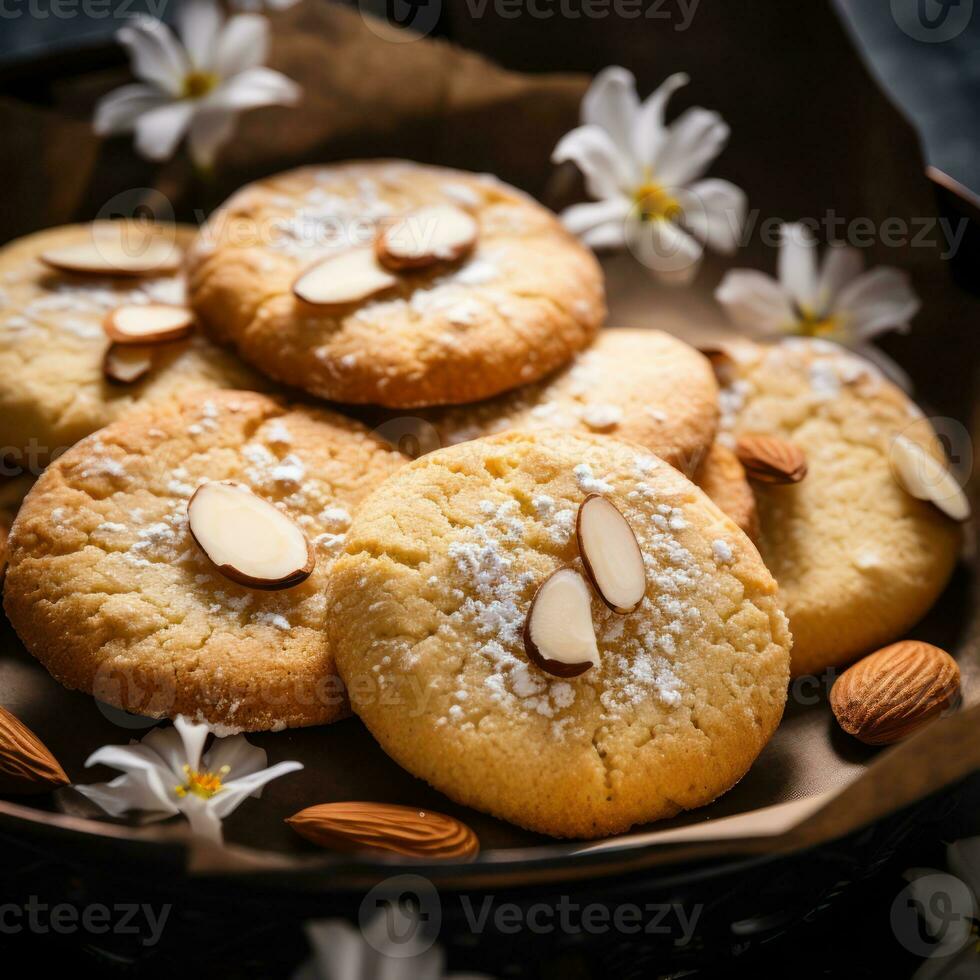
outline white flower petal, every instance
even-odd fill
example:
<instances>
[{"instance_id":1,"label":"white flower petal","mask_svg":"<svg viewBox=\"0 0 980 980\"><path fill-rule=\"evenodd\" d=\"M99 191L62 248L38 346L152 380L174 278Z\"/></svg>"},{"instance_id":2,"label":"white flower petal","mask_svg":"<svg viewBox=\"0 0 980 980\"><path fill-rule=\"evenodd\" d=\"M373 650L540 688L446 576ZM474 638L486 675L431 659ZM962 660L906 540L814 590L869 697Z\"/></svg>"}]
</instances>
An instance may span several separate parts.
<instances>
[{"instance_id":1,"label":"white flower petal","mask_svg":"<svg viewBox=\"0 0 980 980\"><path fill-rule=\"evenodd\" d=\"M183 767L187 762L183 741L175 726L156 727L146 735L139 744L129 745L128 751L148 753L153 761L169 770L169 781L182 781L184 777Z\"/></svg>"},{"instance_id":2,"label":"white flower petal","mask_svg":"<svg viewBox=\"0 0 980 980\"><path fill-rule=\"evenodd\" d=\"M826 315L836 306L836 299L840 291L846 284L860 275L864 265L860 250L840 243L832 243L827 249L820 267L816 297L816 301L819 315Z\"/></svg>"},{"instance_id":3,"label":"white flower petal","mask_svg":"<svg viewBox=\"0 0 980 980\"><path fill-rule=\"evenodd\" d=\"M225 783L221 791L206 802L208 807L218 818L223 818L231 813L249 796L259 796L263 787L269 782L283 775L303 769L303 764L293 761L285 761L266 769Z\"/></svg>"},{"instance_id":4,"label":"white flower petal","mask_svg":"<svg viewBox=\"0 0 980 980\"><path fill-rule=\"evenodd\" d=\"M184 759L191 770L198 771L202 769L201 762L204 745L210 733L210 729L206 724L194 722L182 715L178 715L174 722L174 728L177 732L183 745Z\"/></svg>"},{"instance_id":5,"label":"white flower petal","mask_svg":"<svg viewBox=\"0 0 980 980\"><path fill-rule=\"evenodd\" d=\"M759 337L767 337L786 333L796 321L790 300L778 282L768 275L752 270L732 270L726 274L715 293L715 298L725 309L730 319L749 334Z\"/></svg>"},{"instance_id":6,"label":"white flower petal","mask_svg":"<svg viewBox=\"0 0 980 980\"><path fill-rule=\"evenodd\" d=\"M171 95L180 96L189 66L189 62L185 51L168 27L158 20L140 15L116 33L118 42L125 47L130 54L132 70L137 77Z\"/></svg>"},{"instance_id":7,"label":"white flower petal","mask_svg":"<svg viewBox=\"0 0 980 980\"><path fill-rule=\"evenodd\" d=\"M604 130L592 125L579 127L566 134L559 142L552 153L552 162L560 163L571 159L584 175L589 194L594 198L603 199L617 197L635 184L631 174L632 162L620 152L611 138Z\"/></svg>"},{"instance_id":8,"label":"white flower petal","mask_svg":"<svg viewBox=\"0 0 980 980\"><path fill-rule=\"evenodd\" d=\"M206 800L194 794L189 794L181 801L180 810L188 820L192 834L219 844L223 843L223 834L220 816L215 812L211 804L216 797Z\"/></svg>"},{"instance_id":9,"label":"white flower petal","mask_svg":"<svg viewBox=\"0 0 980 980\"><path fill-rule=\"evenodd\" d=\"M193 68L203 71L219 70L216 66L216 51L220 49L220 40L225 18L220 6L215 0L182 0L177 9L176 19L179 33Z\"/></svg>"},{"instance_id":10,"label":"white flower petal","mask_svg":"<svg viewBox=\"0 0 980 980\"><path fill-rule=\"evenodd\" d=\"M634 75L623 67L613 66L603 70L596 76L582 100L581 115L582 124L596 126L607 133L622 154L627 155L631 154L633 133L640 105Z\"/></svg>"},{"instance_id":11,"label":"white flower petal","mask_svg":"<svg viewBox=\"0 0 980 980\"><path fill-rule=\"evenodd\" d=\"M674 284L686 284L692 280L698 269L703 252L702 246L690 235L674 223L666 220L641 221L631 220L627 226L627 242L634 255L661 280Z\"/></svg>"},{"instance_id":12,"label":"white flower petal","mask_svg":"<svg viewBox=\"0 0 980 980\"><path fill-rule=\"evenodd\" d=\"M882 350L869 343L856 345L851 347L854 352L868 360L886 377L907 393L911 393L913 389L913 381L906 371Z\"/></svg>"},{"instance_id":13,"label":"white flower petal","mask_svg":"<svg viewBox=\"0 0 980 980\"><path fill-rule=\"evenodd\" d=\"M157 88L141 83L136 83L121 87L107 94L97 103L93 123L95 133L100 136L132 130L139 116L160 106L169 100Z\"/></svg>"},{"instance_id":14,"label":"white flower petal","mask_svg":"<svg viewBox=\"0 0 980 980\"><path fill-rule=\"evenodd\" d=\"M261 67L249 69L231 78L207 97L201 105L204 110L229 110L236 111L268 105L291 105L296 103L301 96L302 90L298 85L280 72Z\"/></svg>"},{"instance_id":15,"label":"white flower petal","mask_svg":"<svg viewBox=\"0 0 980 980\"><path fill-rule=\"evenodd\" d=\"M700 108L692 108L687 110L668 128L652 162L654 177L669 188L678 188L701 176L720 152L727 141L730 130L718 113Z\"/></svg>"},{"instance_id":16,"label":"white flower petal","mask_svg":"<svg viewBox=\"0 0 980 980\"><path fill-rule=\"evenodd\" d=\"M807 227L801 224L787 223L781 227L781 243L778 261L778 273L780 282L784 290L800 308L814 314L820 313L816 306L818 285L817 268L817 248L815 240Z\"/></svg>"},{"instance_id":17,"label":"white flower petal","mask_svg":"<svg viewBox=\"0 0 980 980\"><path fill-rule=\"evenodd\" d=\"M193 102L179 101L164 105L141 116L136 122L136 147L141 154L152 160L163 160L171 157L185 132L195 111Z\"/></svg>"},{"instance_id":18,"label":"white flower petal","mask_svg":"<svg viewBox=\"0 0 980 980\"><path fill-rule=\"evenodd\" d=\"M632 150L643 167L652 170L656 159L660 152L667 134L665 119L666 105L677 90L689 83L689 76L684 73L675 73L667 78L642 104L636 118L636 124L632 140Z\"/></svg>"},{"instance_id":19,"label":"white flower petal","mask_svg":"<svg viewBox=\"0 0 980 980\"><path fill-rule=\"evenodd\" d=\"M174 775L166 767L162 767L155 752L143 745L127 746L106 746L93 753L86 761L86 766L103 765L124 771L125 776L117 778L108 784L96 784L104 789L108 787L118 791L120 799L125 801L124 809L144 809L174 813L177 811L173 789L176 784ZM81 791L83 787L75 786ZM115 815L116 811L108 810Z\"/></svg>"},{"instance_id":20,"label":"white flower petal","mask_svg":"<svg viewBox=\"0 0 980 980\"><path fill-rule=\"evenodd\" d=\"M980 897L980 836L957 840L949 845L946 851L947 863L951 872L967 883L975 896Z\"/></svg>"},{"instance_id":21,"label":"white flower petal","mask_svg":"<svg viewBox=\"0 0 980 980\"><path fill-rule=\"evenodd\" d=\"M211 772L216 772L224 766L229 768L229 780L236 780L265 768L267 764L267 754L264 749L251 743L242 734L216 740L204 757L205 768Z\"/></svg>"},{"instance_id":22,"label":"white flower petal","mask_svg":"<svg viewBox=\"0 0 980 980\"><path fill-rule=\"evenodd\" d=\"M907 330L910 321L920 308L920 304L905 273L894 268L880 267L867 272L852 280L839 292L833 313L844 318L846 331L857 340L868 340L889 329Z\"/></svg>"},{"instance_id":23,"label":"white flower petal","mask_svg":"<svg viewBox=\"0 0 980 980\"><path fill-rule=\"evenodd\" d=\"M240 73L263 65L268 55L269 39L269 29L268 22L264 17L255 15L238 15L230 19L218 40L214 63L215 69L222 78L230 78Z\"/></svg>"},{"instance_id":24,"label":"white flower petal","mask_svg":"<svg viewBox=\"0 0 980 980\"><path fill-rule=\"evenodd\" d=\"M676 198L683 211L683 225L710 248L725 254L731 254L737 249L745 219L748 202L743 191L730 182L716 179L701 180L676 194Z\"/></svg>"},{"instance_id":25,"label":"white flower petal","mask_svg":"<svg viewBox=\"0 0 980 980\"><path fill-rule=\"evenodd\" d=\"M235 110L220 109L203 109L197 113L192 121L188 137L189 152L194 163L200 168L209 168L213 166L218 150L231 138L238 115Z\"/></svg>"},{"instance_id":26,"label":"white flower petal","mask_svg":"<svg viewBox=\"0 0 980 980\"><path fill-rule=\"evenodd\" d=\"M111 816L118 817L129 811L141 811L156 819L165 819L179 812L177 807L168 800L166 806L161 805L161 801L148 782L125 773L106 783L75 785L74 789L102 809Z\"/></svg>"},{"instance_id":27,"label":"white flower petal","mask_svg":"<svg viewBox=\"0 0 980 980\"><path fill-rule=\"evenodd\" d=\"M630 203L626 198L621 197L595 202L591 202L574 205L562 212L561 219L567 230L582 238L583 242L593 248L608 247L622 247L625 243L625 222L631 207Z\"/></svg>"}]
</instances>

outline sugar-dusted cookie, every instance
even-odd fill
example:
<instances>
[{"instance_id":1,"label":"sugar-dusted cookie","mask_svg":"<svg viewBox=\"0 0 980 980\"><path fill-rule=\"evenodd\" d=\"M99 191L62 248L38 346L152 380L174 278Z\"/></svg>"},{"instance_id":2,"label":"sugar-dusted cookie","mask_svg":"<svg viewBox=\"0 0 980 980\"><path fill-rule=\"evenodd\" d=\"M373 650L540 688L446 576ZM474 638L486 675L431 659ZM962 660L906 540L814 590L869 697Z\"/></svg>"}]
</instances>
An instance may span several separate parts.
<instances>
[{"instance_id":1,"label":"sugar-dusted cookie","mask_svg":"<svg viewBox=\"0 0 980 980\"><path fill-rule=\"evenodd\" d=\"M578 355L571 364L545 380L479 403L415 412L421 423L419 437L424 449L446 446L512 429L535 430L547 428L586 433L601 433L641 445L688 474L696 470L713 442L718 419L718 388L710 363L702 354L678 339L660 331L618 328L602 330L593 345ZM392 434L399 436L408 428L395 426Z\"/></svg>"},{"instance_id":2,"label":"sugar-dusted cookie","mask_svg":"<svg viewBox=\"0 0 980 980\"><path fill-rule=\"evenodd\" d=\"M694 482L754 541L758 540L759 531L756 499L743 467L734 452L722 443L716 441L710 448L693 477Z\"/></svg>"},{"instance_id":3,"label":"sugar-dusted cookie","mask_svg":"<svg viewBox=\"0 0 980 980\"><path fill-rule=\"evenodd\" d=\"M403 407L475 401L538 379L559 367L591 341L605 314L601 272L594 256L564 229L552 214L523 194L491 177L397 161L379 161L300 169L259 181L237 192L208 222L189 260L191 301L210 332L272 377L334 401Z\"/></svg>"},{"instance_id":4,"label":"sugar-dusted cookie","mask_svg":"<svg viewBox=\"0 0 980 980\"><path fill-rule=\"evenodd\" d=\"M334 570L328 619L339 671L347 683L353 707L392 758L454 799L535 831L557 836L597 837L705 804L730 788L747 771L781 719L786 693L791 638L776 599L776 585L749 539L679 472L638 447L601 436L546 431L505 433L427 454L400 470L362 504ZM589 555L582 555L576 530L578 511L591 494L594 511L584 529Z\"/></svg>"},{"instance_id":5,"label":"sugar-dusted cookie","mask_svg":"<svg viewBox=\"0 0 980 980\"><path fill-rule=\"evenodd\" d=\"M141 379L128 383L108 379L103 365L110 342L103 325L107 315L120 308L183 305L184 289L178 266L182 250L193 239L193 228L118 222L100 222L50 229L18 240L0 250L0 441L6 464L36 474L50 459L86 435L123 415L138 403L154 401L194 389L268 387L268 383L227 352L217 348L197 332L171 343L153 345L152 362ZM116 257L118 243L123 245L122 255Z\"/></svg>"},{"instance_id":6,"label":"sugar-dusted cookie","mask_svg":"<svg viewBox=\"0 0 980 980\"><path fill-rule=\"evenodd\" d=\"M778 582L794 638L793 674L815 673L900 637L927 611L945 586L957 559L960 538L959 527L932 504L913 497L901 483L894 450L896 436L903 434L941 460L943 452L928 422L910 399L866 361L828 342L794 339L769 347L739 345L722 364L725 439L733 446L737 436L766 434L788 440L803 451L808 471L801 482L789 485L754 482L759 509L761 554Z\"/></svg>"},{"instance_id":7,"label":"sugar-dusted cookie","mask_svg":"<svg viewBox=\"0 0 980 980\"><path fill-rule=\"evenodd\" d=\"M66 686L81 689L126 710L154 716L184 715L233 730L263 730L328 722L347 710L324 633L326 588L333 559L343 543L355 505L404 461L371 438L363 428L332 413L286 405L258 393L213 391L146 407L82 440L47 468L24 502L11 530L4 602L9 619L29 650ZM315 563L311 574L294 587L268 591L241 585L231 568L257 579L282 577L278 571L256 572L253 563L277 557L266 508L304 535ZM188 524L188 502L199 486L226 480L249 489L252 507L237 531L227 532L227 501L192 532ZM225 535L225 556L216 549L209 527Z\"/></svg>"}]
</instances>

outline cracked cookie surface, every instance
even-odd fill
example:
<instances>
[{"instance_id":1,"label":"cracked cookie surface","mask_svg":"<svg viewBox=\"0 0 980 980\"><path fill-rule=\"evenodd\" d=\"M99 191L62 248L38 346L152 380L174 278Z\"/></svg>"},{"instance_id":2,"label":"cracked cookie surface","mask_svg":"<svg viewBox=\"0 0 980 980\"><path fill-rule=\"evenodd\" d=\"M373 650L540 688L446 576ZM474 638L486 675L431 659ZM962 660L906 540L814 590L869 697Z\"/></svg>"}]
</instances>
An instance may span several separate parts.
<instances>
[{"instance_id":1,"label":"cracked cookie surface","mask_svg":"<svg viewBox=\"0 0 980 980\"><path fill-rule=\"evenodd\" d=\"M102 325L106 314L120 305L156 302L181 305L186 297L182 278L179 274L144 277L110 277L72 274L56 271L42 262L39 256L48 251L89 241L94 233L111 230L117 222L99 222L49 229L12 242L0 250L0 424L0 446L18 464L33 472L79 439L120 417L139 403L157 401L191 389L236 388L269 388L268 381L196 332L189 340L159 346L153 370L141 381L124 385L111 384L103 376L102 361L109 342ZM185 226L159 226L159 235L187 248L195 230ZM146 233L146 226L140 223L140 234Z\"/></svg>"},{"instance_id":2,"label":"cracked cookie surface","mask_svg":"<svg viewBox=\"0 0 980 980\"><path fill-rule=\"evenodd\" d=\"M405 461L376 442L361 426L329 412L288 405L266 396L245 392L212 391L145 408L81 441L47 468L25 500L11 530L4 602L9 619L27 647L61 683L133 712L161 717L182 714L204 720L221 730L264 730L324 723L348 712L324 632L326 589L333 560L342 547L355 505ZM211 564L189 534L186 503L200 483L212 480L235 480L286 511L316 547L317 564L310 578L294 588L271 592L254 591L229 580Z\"/></svg>"},{"instance_id":3,"label":"cracked cookie surface","mask_svg":"<svg viewBox=\"0 0 980 980\"><path fill-rule=\"evenodd\" d=\"M428 454L400 470L362 504L333 572L328 620L338 665L355 709L385 750L404 767L456 800L532 830L567 838L603 836L708 803L731 787L746 772L779 723L786 698L790 637L775 595L777 586L750 541L698 488L666 463L634 446L604 437L547 431L497 435ZM591 607L600 656L600 664L572 680L553 677L530 663L520 637L535 588L560 566L582 567L574 529L577 509L590 492L607 496L629 521L644 555L648 590L636 612L618 615L593 596Z\"/></svg>"},{"instance_id":4,"label":"cracked cookie surface","mask_svg":"<svg viewBox=\"0 0 980 980\"><path fill-rule=\"evenodd\" d=\"M942 591L956 563L961 535L958 527L931 504L915 499L903 489L889 460L893 437L904 434L942 460L942 449L929 422L914 403L870 363L829 342L794 339L769 347L739 344L722 370L722 438L733 444L736 435L762 433L792 440L806 453L808 473L800 483L786 486L754 484L759 509L760 551L777 581L794 637L793 674L816 673L899 638L923 616Z\"/></svg>"},{"instance_id":5,"label":"cracked cookie surface","mask_svg":"<svg viewBox=\"0 0 980 980\"><path fill-rule=\"evenodd\" d=\"M591 340L606 314L601 273L595 257L560 225L556 217L525 195L491 177L400 161L377 161L298 169L244 187L210 218L189 258L191 303L214 337L233 345L244 358L274 378L335 401L402 407L469 402L536 380L559 367ZM302 302L291 292L298 274L321 259L354 247L370 247L379 231L396 219L425 206L451 204L472 214L480 228L474 252L458 262L397 275L398 283L386 292L332 311Z\"/></svg>"}]
</instances>

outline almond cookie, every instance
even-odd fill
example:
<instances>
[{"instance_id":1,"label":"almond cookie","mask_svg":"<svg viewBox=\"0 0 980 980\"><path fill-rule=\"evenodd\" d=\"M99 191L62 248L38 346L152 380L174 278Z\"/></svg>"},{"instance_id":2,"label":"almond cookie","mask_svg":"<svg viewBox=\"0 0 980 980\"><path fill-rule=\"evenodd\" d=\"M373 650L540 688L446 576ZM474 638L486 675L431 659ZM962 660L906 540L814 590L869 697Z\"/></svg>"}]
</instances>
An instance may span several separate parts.
<instances>
[{"instance_id":1,"label":"almond cookie","mask_svg":"<svg viewBox=\"0 0 980 980\"><path fill-rule=\"evenodd\" d=\"M868 362L836 345L817 340L791 339L771 347L739 345L721 365L723 429L731 447L739 436L766 434L788 440L802 451L807 471L801 482L785 485L754 481L760 520L760 552L777 580L794 637L793 674L817 673L900 637L923 616L942 591L956 563L960 540L959 527L932 504L912 496L901 482L894 455L895 437L904 434L939 460L944 455L929 423L910 399Z\"/></svg>"},{"instance_id":2,"label":"almond cookie","mask_svg":"<svg viewBox=\"0 0 980 980\"><path fill-rule=\"evenodd\" d=\"M334 570L328 619L338 665L355 710L391 757L453 799L535 831L563 837L599 837L707 804L739 780L771 736L785 706L791 640L772 579L751 542L699 489L668 464L636 447L607 437L546 431L504 433L428 454L400 470L362 504Z\"/></svg>"},{"instance_id":3,"label":"almond cookie","mask_svg":"<svg viewBox=\"0 0 980 980\"><path fill-rule=\"evenodd\" d=\"M144 352L148 358L144 372L131 382L106 376L105 360L111 343L104 326L108 316L119 309L167 311L184 305L185 291L178 264L195 231L190 227L129 222L97 222L46 230L11 243L0 251L0 404L0 450L6 465L36 474L50 460L83 437L123 415L138 403L160 400L191 389L236 388L269 388L269 383L197 332L171 342L131 347L122 355Z\"/></svg>"},{"instance_id":4,"label":"almond cookie","mask_svg":"<svg viewBox=\"0 0 980 980\"><path fill-rule=\"evenodd\" d=\"M346 704L323 631L328 577L334 557L343 544L354 506L403 462L356 424L330 412L287 406L267 396L244 392L214 391L148 406L86 438L49 465L25 500L11 530L4 602L7 615L26 646L61 683L140 715L199 718L224 731L269 730L328 722L346 713ZM252 567L296 541L303 542L302 561L310 560L309 575L298 584L277 589ZM228 534L228 502L199 511L189 502L199 487L226 487L227 480L251 507L238 532ZM245 587L236 571L246 573L259 588ZM215 535L224 536L225 557L215 545Z\"/></svg>"},{"instance_id":5,"label":"almond cookie","mask_svg":"<svg viewBox=\"0 0 980 980\"><path fill-rule=\"evenodd\" d=\"M397 161L376 161L301 169L262 180L237 192L207 223L188 262L192 304L213 337L234 346L244 358L272 377L334 401L404 407L469 402L533 381L556 369L591 341L605 314L601 272L593 255L563 228L551 213L523 194L491 177Z\"/></svg>"},{"instance_id":6,"label":"almond cookie","mask_svg":"<svg viewBox=\"0 0 980 980\"><path fill-rule=\"evenodd\" d=\"M594 343L568 366L546 380L480 403L418 412L420 441L428 449L428 442L446 446L508 430L562 429L582 433L601 433L639 444L688 474L696 471L713 441L718 419L718 388L709 360L693 348L662 331L618 328L602 330ZM395 435L404 434L396 425Z\"/></svg>"}]
</instances>

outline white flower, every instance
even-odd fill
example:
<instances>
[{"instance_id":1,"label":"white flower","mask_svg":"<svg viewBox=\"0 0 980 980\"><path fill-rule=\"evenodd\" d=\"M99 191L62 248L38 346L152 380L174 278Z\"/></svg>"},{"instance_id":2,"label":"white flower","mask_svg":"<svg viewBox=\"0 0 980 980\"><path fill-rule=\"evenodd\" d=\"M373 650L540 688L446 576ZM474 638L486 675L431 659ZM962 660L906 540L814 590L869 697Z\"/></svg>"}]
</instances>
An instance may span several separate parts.
<instances>
[{"instance_id":1,"label":"white flower","mask_svg":"<svg viewBox=\"0 0 980 980\"><path fill-rule=\"evenodd\" d=\"M729 254L735 250L745 217L746 203L744 192L726 180L700 179L727 142L730 130L717 113L700 108L690 108L669 126L665 124L665 109L670 96L689 81L685 74L673 74L641 104L633 75L623 68L609 67L598 74L582 101L582 124L562 138L551 155L554 162L573 161L584 174L587 190L596 202L572 206L561 215L566 226L592 248L629 247L640 260L664 280L688 282L696 272L705 246Z\"/></svg>"},{"instance_id":2,"label":"white flower","mask_svg":"<svg viewBox=\"0 0 980 980\"><path fill-rule=\"evenodd\" d=\"M840 243L831 244L819 264L816 241L803 224L787 224L782 227L777 279L753 270L732 270L724 278L714 294L735 324L753 337L768 339L789 335L817 337L837 342L867 357L906 388L909 380L899 366L869 342L877 335L891 329L906 331L920 304L904 272L883 266L864 272L860 250Z\"/></svg>"},{"instance_id":3,"label":"white flower","mask_svg":"<svg viewBox=\"0 0 980 980\"><path fill-rule=\"evenodd\" d=\"M179 715L171 728L155 728L141 742L123 746L106 746L93 753L86 762L87 768L101 763L124 773L107 783L74 786L76 790L114 817L129 811L145 811L149 820L162 820L178 814L186 816L194 833L219 843L222 839L221 821L235 810L249 796L259 796L263 786L275 778L303 768L300 762L281 762L268 769L266 752L239 735L216 740L202 757L203 748L210 731L207 725L194 723Z\"/></svg>"},{"instance_id":4,"label":"white flower","mask_svg":"<svg viewBox=\"0 0 980 980\"><path fill-rule=\"evenodd\" d=\"M132 71L142 81L121 87L101 99L96 108L94 126L97 135L134 131L137 151L151 160L170 158L186 133L191 156L198 167L211 167L218 149L230 138L237 113L258 106L295 104L301 89L282 73L262 67L268 52L268 22L260 16L242 14L226 19L215 0L184 0L176 15L180 41L163 22L142 15L117 32L117 39L130 52Z\"/></svg>"},{"instance_id":5,"label":"white flower","mask_svg":"<svg viewBox=\"0 0 980 980\"><path fill-rule=\"evenodd\" d=\"M911 980L969 980L980 975L980 941L977 928L978 903L977 898L980 894L980 836L954 842L947 847L947 863L951 874L923 867L910 869L903 875L910 883L908 887L909 898L922 917L927 931L937 942L928 958L917 970Z\"/></svg>"}]
</instances>

